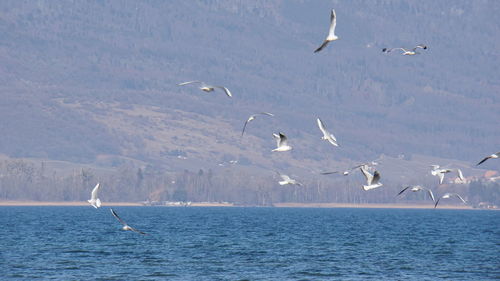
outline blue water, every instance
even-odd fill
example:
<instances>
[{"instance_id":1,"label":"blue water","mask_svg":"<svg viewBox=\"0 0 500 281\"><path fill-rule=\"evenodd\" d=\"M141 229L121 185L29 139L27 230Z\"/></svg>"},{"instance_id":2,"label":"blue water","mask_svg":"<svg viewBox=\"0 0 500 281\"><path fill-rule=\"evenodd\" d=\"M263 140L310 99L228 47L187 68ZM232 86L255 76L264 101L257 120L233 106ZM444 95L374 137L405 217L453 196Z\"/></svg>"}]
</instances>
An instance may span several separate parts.
<instances>
[{"instance_id":1,"label":"blue water","mask_svg":"<svg viewBox=\"0 0 500 281\"><path fill-rule=\"evenodd\" d=\"M213 208L119 207L113 208L128 224L150 234L146 236L123 230L106 207L97 210L90 207L0 207L0 280L7 280L157 280L439 280L491 280L500 278L500 212L460 210L345 209L242 208Z\"/></svg>"}]
</instances>

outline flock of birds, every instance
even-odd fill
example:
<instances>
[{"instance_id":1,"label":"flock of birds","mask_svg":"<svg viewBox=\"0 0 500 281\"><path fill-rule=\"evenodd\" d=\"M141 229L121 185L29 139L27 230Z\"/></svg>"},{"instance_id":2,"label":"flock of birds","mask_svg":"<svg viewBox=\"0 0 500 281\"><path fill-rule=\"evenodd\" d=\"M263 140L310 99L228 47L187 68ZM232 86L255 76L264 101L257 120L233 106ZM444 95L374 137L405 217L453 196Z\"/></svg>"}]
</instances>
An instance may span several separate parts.
<instances>
[{"instance_id":1,"label":"flock of birds","mask_svg":"<svg viewBox=\"0 0 500 281\"><path fill-rule=\"evenodd\" d=\"M380 181L381 175L377 170L371 171L374 166L378 165L377 161L372 161L354 166L342 171L321 172L322 175L337 174L342 174L346 177L353 171L359 168L366 180L366 184L362 184L362 189L366 191L378 188L384 185ZM416 185L404 187L397 195L398 197L407 191L416 192L422 191L428 193L429 197L434 203L434 208L436 208L441 199L447 199L452 197L456 197L466 204L466 202L458 193L446 193L436 200L432 191L420 185ZM199 89L205 92L212 92L217 89L223 91L230 99L232 96L230 90L223 86L211 85L201 81L189 81L187 82L179 83L178 86L197 85ZM313 53L321 52L330 42L340 39L335 33L336 23L336 14L333 8L330 17L330 25L328 35L321 45ZM271 152L284 152L292 150L292 146L288 142L287 136L283 133L272 133L276 141L276 148ZM325 125L321 119L317 118L317 124L320 130L323 135L321 139L327 141L335 147L339 147L338 141L332 133L327 130ZM404 48L383 48L381 52L388 53L396 50L400 50L402 55L406 55L410 56L420 54L417 49L428 50L426 45L420 44L410 49ZM439 184L442 184L446 173L452 172L451 169L442 168L438 165L431 165L432 169L431 174L439 178ZM101 207L101 202L98 196L100 185L99 182L91 192L91 199L87 201L95 208ZM275 115L266 111L251 115L246 121L243 126L241 137L243 137L248 124L254 120L259 116L265 116L272 117ZM303 185L298 181L291 178L287 175L276 172L281 179L278 183L280 185ZM123 225L122 230L133 231L140 234L147 235L145 233L129 226L125 221L121 219L113 209L110 210L113 216ZM500 157L500 151L481 160L477 165L484 163L487 159L495 159ZM456 169L459 180L464 183L466 182L460 169Z\"/></svg>"}]
</instances>

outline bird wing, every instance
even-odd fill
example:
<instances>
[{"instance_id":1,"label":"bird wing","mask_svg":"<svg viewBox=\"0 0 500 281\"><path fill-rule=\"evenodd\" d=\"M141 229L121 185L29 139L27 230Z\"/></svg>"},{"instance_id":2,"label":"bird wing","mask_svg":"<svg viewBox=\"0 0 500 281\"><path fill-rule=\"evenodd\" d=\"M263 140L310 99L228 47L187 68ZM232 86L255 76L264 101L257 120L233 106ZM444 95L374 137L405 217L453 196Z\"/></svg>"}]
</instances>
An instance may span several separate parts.
<instances>
[{"instance_id":1,"label":"bird wing","mask_svg":"<svg viewBox=\"0 0 500 281\"><path fill-rule=\"evenodd\" d=\"M317 118L317 123L319 128L325 137L327 137L329 133L328 132L325 127L321 119L319 118Z\"/></svg>"},{"instance_id":2,"label":"bird wing","mask_svg":"<svg viewBox=\"0 0 500 281\"><path fill-rule=\"evenodd\" d=\"M329 172L322 172L319 174L326 175L338 173L340 172L338 171L333 171Z\"/></svg>"},{"instance_id":3,"label":"bird wing","mask_svg":"<svg viewBox=\"0 0 500 281\"><path fill-rule=\"evenodd\" d=\"M281 146L280 145L280 142L281 140L279 135L274 133L273 132L273 137L274 137L277 143L277 147Z\"/></svg>"},{"instance_id":4,"label":"bird wing","mask_svg":"<svg viewBox=\"0 0 500 281\"><path fill-rule=\"evenodd\" d=\"M461 170L459 169L457 169L458 178L462 181L465 181L465 179Z\"/></svg>"},{"instance_id":5,"label":"bird wing","mask_svg":"<svg viewBox=\"0 0 500 281\"><path fill-rule=\"evenodd\" d=\"M258 114L270 116L274 116L274 114L266 112L261 112Z\"/></svg>"},{"instance_id":6,"label":"bird wing","mask_svg":"<svg viewBox=\"0 0 500 281\"><path fill-rule=\"evenodd\" d=\"M434 202L436 202L435 199L434 195L432 191L433 190L431 190L427 188L423 188L426 190L433 201Z\"/></svg>"},{"instance_id":7,"label":"bird wing","mask_svg":"<svg viewBox=\"0 0 500 281\"><path fill-rule=\"evenodd\" d=\"M417 48L420 48L426 50L428 47L427 46L423 44L420 44L418 45L414 48L413 49L414 52Z\"/></svg>"},{"instance_id":8,"label":"bird wing","mask_svg":"<svg viewBox=\"0 0 500 281\"><path fill-rule=\"evenodd\" d=\"M187 82L179 83L178 86L182 86L194 83L203 83L200 81L189 81Z\"/></svg>"},{"instance_id":9,"label":"bird wing","mask_svg":"<svg viewBox=\"0 0 500 281\"><path fill-rule=\"evenodd\" d=\"M437 174L439 178L440 184L442 184L444 179L444 173L442 172L440 172Z\"/></svg>"},{"instance_id":10,"label":"bird wing","mask_svg":"<svg viewBox=\"0 0 500 281\"><path fill-rule=\"evenodd\" d=\"M248 119L247 121L245 121L242 131L241 137L242 135L243 137L245 130L245 129L249 121Z\"/></svg>"},{"instance_id":11,"label":"bird wing","mask_svg":"<svg viewBox=\"0 0 500 281\"><path fill-rule=\"evenodd\" d=\"M213 87L222 89L228 97L232 97L232 95L230 91L225 87L221 86L213 86Z\"/></svg>"},{"instance_id":12,"label":"bird wing","mask_svg":"<svg viewBox=\"0 0 500 281\"><path fill-rule=\"evenodd\" d=\"M140 231L134 228L129 226L130 230L143 235L147 235L147 233Z\"/></svg>"},{"instance_id":13,"label":"bird wing","mask_svg":"<svg viewBox=\"0 0 500 281\"><path fill-rule=\"evenodd\" d=\"M371 185L373 180L373 175L370 174L365 168L365 166L361 166L360 169L361 171L365 177L368 185Z\"/></svg>"},{"instance_id":14,"label":"bird wing","mask_svg":"<svg viewBox=\"0 0 500 281\"><path fill-rule=\"evenodd\" d=\"M331 19L329 31L329 37L333 37L335 36L336 20L336 14L334 9L332 9L331 14Z\"/></svg>"},{"instance_id":15,"label":"bird wing","mask_svg":"<svg viewBox=\"0 0 500 281\"><path fill-rule=\"evenodd\" d=\"M338 146L337 140L336 139L334 135L330 133L327 137L327 139L332 145L337 146Z\"/></svg>"},{"instance_id":16,"label":"bird wing","mask_svg":"<svg viewBox=\"0 0 500 281\"><path fill-rule=\"evenodd\" d=\"M454 194L450 194L457 197L465 204L466 204L466 201L458 194L456 193L452 193Z\"/></svg>"},{"instance_id":17,"label":"bird wing","mask_svg":"<svg viewBox=\"0 0 500 281\"><path fill-rule=\"evenodd\" d=\"M384 48L383 51L384 52L388 53L394 50L398 50L398 49L404 52L405 52L407 51L403 48Z\"/></svg>"},{"instance_id":18,"label":"bird wing","mask_svg":"<svg viewBox=\"0 0 500 281\"><path fill-rule=\"evenodd\" d=\"M380 173L377 171L375 171L373 176L372 183L375 184L379 182L380 178Z\"/></svg>"},{"instance_id":19,"label":"bird wing","mask_svg":"<svg viewBox=\"0 0 500 281\"><path fill-rule=\"evenodd\" d=\"M280 174L280 177L285 181L290 182L291 180L292 179L288 176L283 174Z\"/></svg>"},{"instance_id":20,"label":"bird wing","mask_svg":"<svg viewBox=\"0 0 500 281\"><path fill-rule=\"evenodd\" d=\"M439 198L435 203L434 209L435 208L436 208L441 198Z\"/></svg>"},{"instance_id":21,"label":"bird wing","mask_svg":"<svg viewBox=\"0 0 500 281\"><path fill-rule=\"evenodd\" d=\"M280 137L278 144L279 148L281 146L286 146L287 144L287 138L284 134L280 132L279 135L279 139Z\"/></svg>"},{"instance_id":22,"label":"bird wing","mask_svg":"<svg viewBox=\"0 0 500 281\"><path fill-rule=\"evenodd\" d=\"M483 159L477 164L475 165L477 166L481 164L487 160L491 158L491 156L487 156L489 157L486 157Z\"/></svg>"},{"instance_id":23,"label":"bird wing","mask_svg":"<svg viewBox=\"0 0 500 281\"><path fill-rule=\"evenodd\" d=\"M405 191L411 187L412 186L407 186L407 187L400 191L397 195L399 196L400 195Z\"/></svg>"},{"instance_id":24,"label":"bird wing","mask_svg":"<svg viewBox=\"0 0 500 281\"><path fill-rule=\"evenodd\" d=\"M97 183L93 190L92 189L91 195L91 199L96 200L98 196L98 192L100 187L100 183Z\"/></svg>"},{"instance_id":25,"label":"bird wing","mask_svg":"<svg viewBox=\"0 0 500 281\"><path fill-rule=\"evenodd\" d=\"M111 212L114 217L122 224L126 226L127 226L127 223L118 216L116 212L112 209L110 209Z\"/></svg>"},{"instance_id":26,"label":"bird wing","mask_svg":"<svg viewBox=\"0 0 500 281\"><path fill-rule=\"evenodd\" d=\"M326 46L327 46L330 41L325 40L320 47L319 47L313 52L316 53L320 51Z\"/></svg>"}]
</instances>

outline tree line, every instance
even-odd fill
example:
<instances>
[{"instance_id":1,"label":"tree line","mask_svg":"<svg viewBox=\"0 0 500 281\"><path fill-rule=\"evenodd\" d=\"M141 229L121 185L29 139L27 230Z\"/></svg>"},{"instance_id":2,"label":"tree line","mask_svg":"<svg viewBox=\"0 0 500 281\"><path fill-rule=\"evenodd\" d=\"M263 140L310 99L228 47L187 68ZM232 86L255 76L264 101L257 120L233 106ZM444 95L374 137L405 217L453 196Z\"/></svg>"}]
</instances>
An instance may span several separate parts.
<instances>
[{"instance_id":1,"label":"tree line","mask_svg":"<svg viewBox=\"0 0 500 281\"><path fill-rule=\"evenodd\" d=\"M0 162L0 200L68 201L85 201L90 198L90 192L96 183L100 182L102 187L100 194L101 200L110 202L175 201L210 202L227 202L243 205L270 206L275 203L291 202L300 203L406 203L427 204L429 199L425 192L409 193L402 197L395 196L401 188L401 184L386 179L382 188L368 192L361 190L360 183L347 177L339 177L334 180L327 180L323 177L306 179L303 186L290 185L284 186L278 185L278 177L272 174L262 176L230 169L213 171L212 169L192 171L187 170L176 172L170 172L150 166L140 168L126 165L110 170L82 167L62 171L47 167L45 163L26 160L9 159ZM438 195L447 192L457 192L466 197L470 204L477 205L482 201L500 205L500 183L476 180L467 185L451 185L437 188Z\"/></svg>"}]
</instances>

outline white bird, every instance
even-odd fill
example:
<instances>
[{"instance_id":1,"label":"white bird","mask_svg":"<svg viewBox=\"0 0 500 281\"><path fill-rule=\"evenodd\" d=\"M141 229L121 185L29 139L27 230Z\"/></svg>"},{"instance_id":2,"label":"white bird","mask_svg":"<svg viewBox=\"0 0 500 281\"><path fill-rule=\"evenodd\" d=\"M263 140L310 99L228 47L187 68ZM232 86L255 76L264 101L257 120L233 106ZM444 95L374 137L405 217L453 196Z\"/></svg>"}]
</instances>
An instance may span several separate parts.
<instances>
[{"instance_id":1,"label":"white bird","mask_svg":"<svg viewBox=\"0 0 500 281\"><path fill-rule=\"evenodd\" d=\"M383 184L379 182L380 178L380 174L376 170L373 175L366 169L369 168L365 165L364 165L360 167L361 172L362 172L366 179L367 184L362 186L365 191L377 188L383 185Z\"/></svg>"},{"instance_id":2,"label":"white bird","mask_svg":"<svg viewBox=\"0 0 500 281\"><path fill-rule=\"evenodd\" d=\"M288 145L287 138L284 134L280 132L279 135L274 133L273 132L273 137L276 139L277 143L277 148L272 150L273 152L276 151L280 152L284 151L288 151L292 149L292 147Z\"/></svg>"},{"instance_id":3,"label":"white bird","mask_svg":"<svg viewBox=\"0 0 500 281\"><path fill-rule=\"evenodd\" d=\"M423 187L419 185L416 185L412 186L408 186L402 190L398 193L398 196L402 194L404 192L409 189L410 191L414 192L423 191L427 191L427 192L434 203L435 203L435 198L432 191L430 189Z\"/></svg>"},{"instance_id":4,"label":"white bird","mask_svg":"<svg viewBox=\"0 0 500 281\"><path fill-rule=\"evenodd\" d=\"M232 97L232 95L231 93L226 87L222 86L209 85L203 82L199 81L187 81L189 82L185 82L178 84L178 86L182 86L195 83L200 84L200 85L199 89L206 92L211 92L215 90L217 88L222 89L228 97Z\"/></svg>"},{"instance_id":5,"label":"white bird","mask_svg":"<svg viewBox=\"0 0 500 281\"><path fill-rule=\"evenodd\" d=\"M453 196L457 197L465 204L467 204L465 200L459 195L456 193L447 193L442 196L436 201L434 209L435 208L436 208L441 199L445 199L450 198Z\"/></svg>"},{"instance_id":6,"label":"white bird","mask_svg":"<svg viewBox=\"0 0 500 281\"><path fill-rule=\"evenodd\" d=\"M133 231L143 235L147 235L147 233L145 233L134 228L129 226L125 221L121 219L113 209L110 209L111 212L116 219L123 225L122 229L126 231Z\"/></svg>"},{"instance_id":7,"label":"white bird","mask_svg":"<svg viewBox=\"0 0 500 281\"><path fill-rule=\"evenodd\" d=\"M498 152L493 154L489 156L488 156L483 159L477 164L475 165L477 166L481 164L487 160L490 159L496 159L500 157L500 152Z\"/></svg>"},{"instance_id":8,"label":"white bird","mask_svg":"<svg viewBox=\"0 0 500 281\"><path fill-rule=\"evenodd\" d=\"M320 118L317 118L317 123L319 128L323 134L322 138L320 139L329 141L331 144L338 147L339 146L336 139L334 135L327 131L323 123Z\"/></svg>"},{"instance_id":9,"label":"white bird","mask_svg":"<svg viewBox=\"0 0 500 281\"><path fill-rule=\"evenodd\" d=\"M403 52L402 55L412 55L421 54L415 50L418 48L420 48L426 50L428 47L425 45L421 44L409 50L404 48L384 48L383 47L382 52L388 53L394 50L400 50Z\"/></svg>"},{"instance_id":10,"label":"white bird","mask_svg":"<svg viewBox=\"0 0 500 281\"><path fill-rule=\"evenodd\" d=\"M291 179L288 175L282 174L279 173L279 172L275 172L282 178L282 181L277 182L281 185L287 185L289 184L302 186L302 184L294 179Z\"/></svg>"},{"instance_id":11,"label":"white bird","mask_svg":"<svg viewBox=\"0 0 500 281\"><path fill-rule=\"evenodd\" d=\"M273 117L274 115L271 113L266 112L263 112L255 114L252 115L245 121L241 136L243 136L244 133L246 128L247 124L252 121L259 115L265 115Z\"/></svg>"},{"instance_id":12,"label":"white bird","mask_svg":"<svg viewBox=\"0 0 500 281\"><path fill-rule=\"evenodd\" d=\"M101 207L101 202L99 198L98 197L98 193L100 186L100 185L98 182L92 191L91 194L91 199L89 200L87 200L93 207L97 209L97 208Z\"/></svg>"},{"instance_id":13,"label":"white bird","mask_svg":"<svg viewBox=\"0 0 500 281\"><path fill-rule=\"evenodd\" d=\"M442 184L444 179L444 174L447 173L451 172L451 170L449 169L440 169L440 166L438 165L432 165L430 166L434 168L431 170L431 174L435 176L439 177L439 183Z\"/></svg>"},{"instance_id":14,"label":"white bird","mask_svg":"<svg viewBox=\"0 0 500 281\"><path fill-rule=\"evenodd\" d=\"M330 26L327 38L324 41L321 46L314 51L314 53L316 53L320 51L330 42L338 39L340 38L335 35L336 21L336 14L334 9L332 9L331 14L330 22Z\"/></svg>"}]
</instances>

